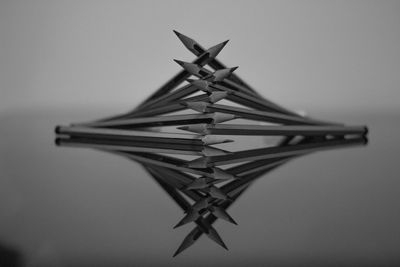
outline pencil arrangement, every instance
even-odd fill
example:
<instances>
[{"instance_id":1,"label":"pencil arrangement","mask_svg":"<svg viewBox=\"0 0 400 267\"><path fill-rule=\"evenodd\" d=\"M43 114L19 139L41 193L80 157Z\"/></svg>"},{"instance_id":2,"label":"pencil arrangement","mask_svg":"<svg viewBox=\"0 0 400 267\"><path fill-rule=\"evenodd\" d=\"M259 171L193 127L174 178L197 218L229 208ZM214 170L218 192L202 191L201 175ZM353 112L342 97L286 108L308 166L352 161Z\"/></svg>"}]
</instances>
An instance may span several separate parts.
<instances>
[{"instance_id":1,"label":"pencil arrangement","mask_svg":"<svg viewBox=\"0 0 400 267\"><path fill-rule=\"evenodd\" d=\"M294 158L322 150L366 144L367 127L363 126L351 126L318 120L298 114L272 102L261 96L234 73L237 67L228 68L215 58L228 41L218 44L206 50L199 43L184 35L174 31L185 47L197 57L192 63L175 60L183 69L134 110L124 114L89 122L56 127L56 144L63 146L87 147L116 154L140 163L151 176L156 181L184 212L183 218L177 223L175 228L193 222L196 227L186 236L174 255L175 256L190 246L204 234L222 247L227 248L213 225L219 218L235 225L236 223L227 210L254 181ZM277 141L265 147L253 149L232 150L227 143L234 142L238 135L249 136L275 136ZM229 149L221 149L221 145ZM227 123L233 121L237 124Z\"/></svg>"}]
</instances>

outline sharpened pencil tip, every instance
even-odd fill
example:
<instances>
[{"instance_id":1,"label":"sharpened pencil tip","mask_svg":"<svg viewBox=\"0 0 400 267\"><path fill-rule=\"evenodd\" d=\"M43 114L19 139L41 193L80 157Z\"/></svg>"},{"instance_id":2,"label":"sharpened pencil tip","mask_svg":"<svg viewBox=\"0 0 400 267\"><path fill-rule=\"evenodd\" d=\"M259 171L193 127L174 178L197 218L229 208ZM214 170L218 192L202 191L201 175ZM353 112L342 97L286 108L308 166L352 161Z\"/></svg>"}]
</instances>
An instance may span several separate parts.
<instances>
[{"instance_id":1,"label":"sharpened pencil tip","mask_svg":"<svg viewBox=\"0 0 400 267\"><path fill-rule=\"evenodd\" d=\"M208 157L201 157L199 158L198 158L189 162L187 162L187 166L190 168L207 168L208 166Z\"/></svg>"},{"instance_id":2,"label":"sharpened pencil tip","mask_svg":"<svg viewBox=\"0 0 400 267\"><path fill-rule=\"evenodd\" d=\"M174 59L173 59L175 62L181 66L185 65L184 64L184 62L180 60Z\"/></svg>"},{"instance_id":3,"label":"sharpened pencil tip","mask_svg":"<svg viewBox=\"0 0 400 267\"><path fill-rule=\"evenodd\" d=\"M179 129L192 132L203 135L206 135L208 133L207 130L207 124L194 124L196 125L192 125L179 127L177 128Z\"/></svg>"},{"instance_id":4,"label":"sharpened pencil tip","mask_svg":"<svg viewBox=\"0 0 400 267\"><path fill-rule=\"evenodd\" d=\"M231 71L232 72L233 72L239 67L237 66L235 67L234 67L230 69Z\"/></svg>"},{"instance_id":5,"label":"sharpened pencil tip","mask_svg":"<svg viewBox=\"0 0 400 267\"><path fill-rule=\"evenodd\" d=\"M233 140L229 139L222 138L208 135L207 135L203 137L202 140L204 144L205 145L209 145L225 143L233 142Z\"/></svg>"},{"instance_id":6,"label":"sharpened pencil tip","mask_svg":"<svg viewBox=\"0 0 400 267\"><path fill-rule=\"evenodd\" d=\"M201 102L185 102L184 106L190 109L200 112L204 113L207 112L208 104L208 103L199 101Z\"/></svg>"},{"instance_id":7,"label":"sharpened pencil tip","mask_svg":"<svg viewBox=\"0 0 400 267\"><path fill-rule=\"evenodd\" d=\"M227 40L223 42L214 46L207 50L208 54L209 52L209 57L211 58L215 58L225 46L228 42L230 40Z\"/></svg>"},{"instance_id":8,"label":"sharpened pencil tip","mask_svg":"<svg viewBox=\"0 0 400 267\"><path fill-rule=\"evenodd\" d=\"M173 30L173 31L179 38L182 34L175 30Z\"/></svg>"},{"instance_id":9,"label":"sharpened pencil tip","mask_svg":"<svg viewBox=\"0 0 400 267\"><path fill-rule=\"evenodd\" d=\"M228 121L235 119L236 119L236 116L231 114L216 112L215 111L213 118L213 123L220 123Z\"/></svg>"},{"instance_id":10,"label":"sharpened pencil tip","mask_svg":"<svg viewBox=\"0 0 400 267\"><path fill-rule=\"evenodd\" d=\"M177 129L184 130L186 131L190 128L187 126L180 126L182 127L177 127Z\"/></svg>"}]
</instances>

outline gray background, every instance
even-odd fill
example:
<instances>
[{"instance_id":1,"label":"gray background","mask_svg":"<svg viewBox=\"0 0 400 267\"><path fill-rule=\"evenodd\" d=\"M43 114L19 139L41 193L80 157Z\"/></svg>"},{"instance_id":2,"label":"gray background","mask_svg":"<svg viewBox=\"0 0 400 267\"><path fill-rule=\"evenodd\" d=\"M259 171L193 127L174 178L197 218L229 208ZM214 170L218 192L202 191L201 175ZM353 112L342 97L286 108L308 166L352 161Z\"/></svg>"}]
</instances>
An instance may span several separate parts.
<instances>
[{"instance_id":1,"label":"gray background","mask_svg":"<svg viewBox=\"0 0 400 267\"><path fill-rule=\"evenodd\" d=\"M400 125L399 120L400 48L400 1L142 1L0 1L0 246L8 246L21 252L27 266L231 266L253 265L294 266L370 266L398 265L400 252L400 213L398 165ZM170 257L193 225L171 230L183 213L146 174L139 165L112 155L85 149L58 148L53 145L55 125L88 120L129 110L180 69L171 59L191 60L195 57L183 47L171 30L177 30L194 38L207 47L228 39L232 40L218 57L229 66L239 66L237 73L265 96L294 110L305 110L317 118L354 124L366 124L370 127L369 146L323 152L297 159L260 180L229 211L240 226L219 222L215 226L231 250L227 253L205 237L177 258ZM249 139L245 145L260 146L263 140Z\"/></svg>"},{"instance_id":2,"label":"gray background","mask_svg":"<svg viewBox=\"0 0 400 267\"><path fill-rule=\"evenodd\" d=\"M13 108L90 106L107 105L118 111L125 111L148 95L180 69L172 58L190 61L195 57L183 47L171 31L175 29L192 37L206 47L228 39L232 40L218 57L229 66L239 66L237 73L264 95L277 102L297 110L316 108L352 110L356 108L372 110L398 107L400 76L400 1L59 1L2 1L0 3L0 110Z\"/></svg>"}]
</instances>

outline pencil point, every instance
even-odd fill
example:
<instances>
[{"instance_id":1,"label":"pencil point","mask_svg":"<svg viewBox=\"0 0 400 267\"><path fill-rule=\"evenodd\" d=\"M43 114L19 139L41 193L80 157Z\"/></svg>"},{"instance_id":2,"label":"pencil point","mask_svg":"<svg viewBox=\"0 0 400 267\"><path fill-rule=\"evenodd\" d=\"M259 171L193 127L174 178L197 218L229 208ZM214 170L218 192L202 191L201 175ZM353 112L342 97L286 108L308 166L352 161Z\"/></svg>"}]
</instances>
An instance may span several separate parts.
<instances>
[{"instance_id":1,"label":"pencil point","mask_svg":"<svg viewBox=\"0 0 400 267\"><path fill-rule=\"evenodd\" d=\"M179 127L177 128L179 129L192 132L199 134L204 135L208 134L207 128L207 124L194 124L196 125L192 125Z\"/></svg>"},{"instance_id":2,"label":"pencil point","mask_svg":"<svg viewBox=\"0 0 400 267\"><path fill-rule=\"evenodd\" d=\"M204 113L207 112L208 104L209 103L203 102L187 102L185 103L181 103L185 106L190 109L200 112Z\"/></svg>"},{"instance_id":3,"label":"pencil point","mask_svg":"<svg viewBox=\"0 0 400 267\"><path fill-rule=\"evenodd\" d=\"M219 82L217 81L222 81L226 78L230 76L231 74L237 67L235 68L228 68L216 70L213 74L214 78L214 81Z\"/></svg>"},{"instance_id":4,"label":"pencil point","mask_svg":"<svg viewBox=\"0 0 400 267\"><path fill-rule=\"evenodd\" d=\"M195 53L197 53L197 51L195 49L196 44L198 46L197 42L181 33L177 32L178 31L173 30L175 34L176 34L179 39L187 49Z\"/></svg>"},{"instance_id":5,"label":"pencil point","mask_svg":"<svg viewBox=\"0 0 400 267\"><path fill-rule=\"evenodd\" d=\"M172 31L179 37L181 35L178 31L174 30Z\"/></svg>"},{"instance_id":6,"label":"pencil point","mask_svg":"<svg viewBox=\"0 0 400 267\"><path fill-rule=\"evenodd\" d=\"M235 119L236 119L236 116L231 114L222 113L218 112L215 112L213 118L213 124L220 123L228 121Z\"/></svg>"},{"instance_id":7,"label":"pencil point","mask_svg":"<svg viewBox=\"0 0 400 267\"><path fill-rule=\"evenodd\" d=\"M209 192L210 196L211 196L218 199L227 200L228 198L228 196L217 187L213 186L212 185L209 189Z\"/></svg>"},{"instance_id":8,"label":"pencil point","mask_svg":"<svg viewBox=\"0 0 400 267\"><path fill-rule=\"evenodd\" d=\"M217 232L212 226L210 226L209 233L207 235L210 239L214 241L221 246L227 250L228 250L227 246L225 244L222 239Z\"/></svg>"},{"instance_id":9,"label":"pencil point","mask_svg":"<svg viewBox=\"0 0 400 267\"><path fill-rule=\"evenodd\" d=\"M219 168L214 167L213 170L213 176L215 179L226 180L234 179L235 177L235 176Z\"/></svg>"},{"instance_id":10,"label":"pencil point","mask_svg":"<svg viewBox=\"0 0 400 267\"><path fill-rule=\"evenodd\" d=\"M215 180L215 179L208 177L200 177L191 182L190 184L186 186L186 190L201 189L208 187L211 182Z\"/></svg>"},{"instance_id":11,"label":"pencil point","mask_svg":"<svg viewBox=\"0 0 400 267\"><path fill-rule=\"evenodd\" d=\"M201 157L194 160L188 162L187 165L190 168L207 168L208 166L208 157Z\"/></svg>"},{"instance_id":12,"label":"pencil point","mask_svg":"<svg viewBox=\"0 0 400 267\"><path fill-rule=\"evenodd\" d=\"M173 257L175 257L183 251L189 247L194 244L195 240L194 235L196 232L197 231L191 231L185 238L174 254Z\"/></svg>"},{"instance_id":13,"label":"pencil point","mask_svg":"<svg viewBox=\"0 0 400 267\"><path fill-rule=\"evenodd\" d=\"M175 62L179 64L183 68L192 75L196 75L195 76L199 75L199 74L202 69L199 65L192 63L182 61L174 59Z\"/></svg>"},{"instance_id":14,"label":"pencil point","mask_svg":"<svg viewBox=\"0 0 400 267\"><path fill-rule=\"evenodd\" d=\"M210 92L210 88L209 87L211 83L205 80L199 79L197 80L190 80L190 82L192 85L203 91ZM188 80L189 82L189 79L187 79Z\"/></svg>"},{"instance_id":15,"label":"pencil point","mask_svg":"<svg viewBox=\"0 0 400 267\"><path fill-rule=\"evenodd\" d=\"M174 61L181 66L183 66L184 62L180 60L174 59L172 60Z\"/></svg>"},{"instance_id":16,"label":"pencil point","mask_svg":"<svg viewBox=\"0 0 400 267\"><path fill-rule=\"evenodd\" d=\"M240 66L236 66L231 68L231 72L233 72Z\"/></svg>"},{"instance_id":17,"label":"pencil point","mask_svg":"<svg viewBox=\"0 0 400 267\"><path fill-rule=\"evenodd\" d=\"M222 138L208 135L207 135L203 137L202 140L204 144L205 145L209 145L225 143L233 142L234 140ZM188 130L188 126L184 126L180 128L186 128L181 130Z\"/></svg>"},{"instance_id":18,"label":"pencil point","mask_svg":"<svg viewBox=\"0 0 400 267\"><path fill-rule=\"evenodd\" d=\"M208 97L209 97L209 102L212 103L216 103L221 100L226 99L228 97L229 93L225 91L216 91L212 92Z\"/></svg>"},{"instance_id":19,"label":"pencil point","mask_svg":"<svg viewBox=\"0 0 400 267\"><path fill-rule=\"evenodd\" d=\"M184 218L183 218L172 228L175 229L192 221L195 221L200 215L197 211L197 210L192 209L188 211Z\"/></svg>"},{"instance_id":20,"label":"pencil point","mask_svg":"<svg viewBox=\"0 0 400 267\"><path fill-rule=\"evenodd\" d=\"M228 42L230 40L227 40L210 48L207 51L205 51L209 53L209 57L211 58L215 58L221 51Z\"/></svg>"},{"instance_id":21,"label":"pencil point","mask_svg":"<svg viewBox=\"0 0 400 267\"><path fill-rule=\"evenodd\" d=\"M226 212L226 210L220 207L216 206L213 206L208 209L217 217L224 220L236 225L237 225L236 221Z\"/></svg>"}]
</instances>

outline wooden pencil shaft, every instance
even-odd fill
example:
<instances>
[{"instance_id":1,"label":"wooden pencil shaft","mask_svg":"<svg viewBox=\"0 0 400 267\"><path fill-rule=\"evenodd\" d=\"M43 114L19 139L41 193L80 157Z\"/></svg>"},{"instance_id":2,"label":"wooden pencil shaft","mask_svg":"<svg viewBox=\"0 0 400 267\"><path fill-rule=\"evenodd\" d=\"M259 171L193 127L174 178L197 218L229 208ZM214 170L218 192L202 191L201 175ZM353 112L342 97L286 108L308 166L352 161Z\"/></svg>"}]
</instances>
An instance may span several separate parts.
<instances>
[{"instance_id":1,"label":"wooden pencil shaft","mask_svg":"<svg viewBox=\"0 0 400 267\"><path fill-rule=\"evenodd\" d=\"M154 116L162 114L166 114L186 109L187 108L181 104L189 101L192 102L202 101L206 101L208 100L208 96L207 94L203 94L201 95L195 96L185 99L180 100L174 103L167 103L167 104L160 107L153 108L149 110L144 110L139 112L126 115L125 118L132 118L143 117Z\"/></svg>"},{"instance_id":2,"label":"wooden pencil shaft","mask_svg":"<svg viewBox=\"0 0 400 267\"><path fill-rule=\"evenodd\" d=\"M236 179L228 183L220 188L222 192L223 192L229 195L237 193L237 192L241 187L246 186L253 182L257 179L277 168L289 161L291 159L283 159L270 164L269 163L268 167L260 171L247 175L246 175L240 179Z\"/></svg>"},{"instance_id":3,"label":"wooden pencil shaft","mask_svg":"<svg viewBox=\"0 0 400 267\"><path fill-rule=\"evenodd\" d=\"M157 174L160 179L164 180L164 182L169 184L170 186L174 186L185 194L190 198L195 201L198 201L205 197L206 197L206 195L199 192L199 190L185 190L185 186L190 183L190 182L184 179L182 181L182 177L185 177L184 173L176 171L172 172L168 172L170 171L169 169L155 166L153 166L149 167L153 170L153 172Z\"/></svg>"},{"instance_id":4,"label":"wooden pencil shaft","mask_svg":"<svg viewBox=\"0 0 400 267\"><path fill-rule=\"evenodd\" d=\"M173 188L167 184L161 179L159 178L157 174L153 173L152 170L144 165L146 169L158 184L163 188L165 192L167 192L170 196L180 207L184 211L190 208L190 203L183 197Z\"/></svg>"},{"instance_id":5,"label":"wooden pencil shaft","mask_svg":"<svg viewBox=\"0 0 400 267\"><path fill-rule=\"evenodd\" d=\"M129 140L109 139L93 138L81 137L77 137L63 138L56 138L64 142L76 143L98 144L132 147L156 148L165 149L188 150L199 151L203 151L205 147L209 147L204 145L182 144L176 144L157 142L151 142L135 141Z\"/></svg>"},{"instance_id":6,"label":"wooden pencil shaft","mask_svg":"<svg viewBox=\"0 0 400 267\"><path fill-rule=\"evenodd\" d=\"M56 133L58 134L85 137L107 139L132 140L132 141L153 142L162 143L177 144L202 145L206 144L201 140L199 135L187 134L163 133L157 132L135 131L131 130L105 129L101 128L79 127L75 126L71 127L66 126L56 127Z\"/></svg>"},{"instance_id":7,"label":"wooden pencil shaft","mask_svg":"<svg viewBox=\"0 0 400 267\"><path fill-rule=\"evenodd\" d=\"M187 161L176 158L169 157L165 155L159 155L151 153L141 153L121 151L111 150L106 150L109 152L127 157L133 160L143 163L148 164L152 164L158 166L164 167L181 171L186 172L213 178L219 178L215 176L214 169L216 168L204 168L200 169L187 167ZM224 172L221 169L220 172Z\"/></svg>"},{"instance_id":8,"label":"wooden pencil shaft","mask_svg":"<svg viewBox=\"0 0 400 267\"><path fill-rule=\"evenodd\" d=\"M262 170L270 168L271 166L275 166L276 162L280 163L281 162L286 159L290 159L295 158L292 156L287 156L289 157L274 158L270 159L266 159L255 161L253 161L236 166L226 170L229 173L241 179L245 176L253 173L262 171Z\"/></svg>"},{"instance_id":9,"label":"wooden pencil shaft","mask_svg":"<svg viewBox=\"0 0 400 267\"><path fill-rule=\"evenodd\" d=\"M211 87L221 91L225 91L229 92L228 99L239 104L253 108L270 112L276 112L285 114L297 117L299 117L299 115L280 106L272 102L254 95L249 95L241 92L240 86L234 83L227 80L211 86ZM223 84L231 86L236 90L231 89Z\"/></svg>"},{"instance_id":10,"label":"wooden pencil shaft","mask_svg":"<svg viewBox=\"0 0 400 267\"><path fill-rule=\"evenodd\" d=\"M134 152L157 153L173 154L188 155L197 155L204 156L204 153L200 150L191 149L187 147L177 146L173 148L169 148L154 146L146 146L140 145L124 144L120 142L102 142L98 140L76 139L64 138L57 138L56 143L61 146L65 146L82 147L105 150L114 150Z\"/></svg>"},{"instance_id":11,"label":"wooden pencil shaft","mask_svg":"<svg viewBox=\"0 0 400 267\"><path fill-rule=\"evenodd\" d=\"M216 124L214 125L205 125L206 134L221 135L250 135L273 136L295 136L299 135L304 136L311 136L320 135L324 136L329 135L361 135L366 134L366 126L306 126L308 125L300 126L295 126L291 125L287 126L281 126L245 125L223 124Z\"/></svg>"},{"instance_id":12,"label":"wooden pencil shaft","mask_svg":"<svg viewBox=\"0 0 400 267\"><path fill-rule=\"evenodd\" d=\"M136 127L141 128L139 127L161 126L180 125L184 124L213 123L214 118L214 114L190 114L186 115L164 116L151 117L124 119L102 122L97 122L82 124L83 126L90 127L117 127L128 126Z\"/></svg>"},{"instance_id":13,"label":"wooden pencil shaft","mask_svg":"<svg viewBox=\"0 0 400 267\"><path fill-rule=\"evenodd\" d=\"M161 168L156 166L148 165L143 165L147 171L151 172L151 174L155 176L161 181L170 187L176 188L195 201L202 199L205 195L200 193L196 190L187 190L181 189L184 187L184 183L175 177L164 173L163 170L167 168ZM187 211L191 206L189 202L189 206L184 210Z\"/></svg>"},{"instance_id":14,"label":"wooden pencil shaft","mask_svg":"<svg viewBox=\"0 0 400 267\"><path fill-rule=\"evenodd\" d=\"M162 95L163 95L171 90L176 86L185 81L190 75L186 70L181 70L180 72L173 77L159 89L147 98L143 103L147 103L146 102L154 99ZM199 56L193 63L201 65L208 61L209 59L209 52L205 52L200 55ZM141 106L140 104L139 107Z\"/></svg>"},{"instance_id":15,"label":"wooden pencil shaft","mask_svg":"<svg viewBox=\"0 0 400 267\"><path fill-rule=\"evenodd\" d=\"M218 112L231 114L236 115L245 119L255 120L262 121L278 123L282 123L292 125L320 125L324 122L314 121L309 119L282 114L275 113L255 110L252 110L224 105L218 104L208 104L204 112Z\"/></svg>"},{"instance_id":16,"label":"wooden pencil shaft","mask_svg":"<svg viewBox=\"0 0 400 267\"><path fill-rule=\"evenodd\" d=\"M184 86L166 94L165 94L143 104L134 111L138 112L149 108L161 106L166 103L172 102L190 95L198 91L199 90L195 87L189 84L188 84Z\"/></svg>"}]
</instances>

